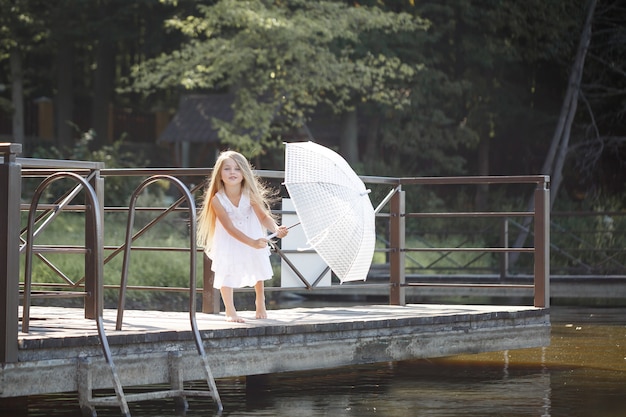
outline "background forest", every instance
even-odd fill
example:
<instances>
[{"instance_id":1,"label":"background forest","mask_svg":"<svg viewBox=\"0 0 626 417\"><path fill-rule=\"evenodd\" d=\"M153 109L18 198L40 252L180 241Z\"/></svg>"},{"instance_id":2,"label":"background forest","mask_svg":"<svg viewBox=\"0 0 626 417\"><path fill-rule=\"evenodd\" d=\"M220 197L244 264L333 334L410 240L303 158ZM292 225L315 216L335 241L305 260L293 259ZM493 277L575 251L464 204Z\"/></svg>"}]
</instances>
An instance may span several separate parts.
<instances>
[{"instance_id":1,"label":"background forest","mask_svg":"<svg viewBox=\"0 0 626 417\"><path fill-rule=\"evenodd\" d=\"M174 114L184 93L227 93L233 95L231 118L212 120L222 147L242 150L261 169L282 169L281 143L286 140L316 139L338 150L361 174L407 176L503 175L550 174L556 207L588 209L601 205L604 209L621 210L626 206L626 122L626 5L618 0L431 0L362 0L358 1L252 0L191 1L179 0L0 0L0 140L24 143L25 156L52 154L65 158L109 157L107 164L120 164L120 139L127 150L137 143L156 149L158 132L112 132L108 117L111 106L133 115ZM51 137L41 138L33 128L29 108L46 100L55 106ZM466 203L480 208L491 204L487 189L482 189ZM130 167L146 164L143 158L122 161ZM211 167L211 155L194 163ZM77 150L87 139L90 154ZM151 157L152 166L170 162Z\"/></svg>"}]
</instances>

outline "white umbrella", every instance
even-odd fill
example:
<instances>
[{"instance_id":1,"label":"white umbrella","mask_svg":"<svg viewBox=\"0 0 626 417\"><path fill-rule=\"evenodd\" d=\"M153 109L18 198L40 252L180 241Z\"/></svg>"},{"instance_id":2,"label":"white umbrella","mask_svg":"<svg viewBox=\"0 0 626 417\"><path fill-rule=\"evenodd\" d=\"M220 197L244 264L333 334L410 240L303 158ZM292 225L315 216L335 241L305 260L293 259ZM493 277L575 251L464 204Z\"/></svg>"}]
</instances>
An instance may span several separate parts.
<instances>
[{"instance_id":1,"label":"white umbrella","mask_svg":"<svg viewBox=\"0 0 626 417\"><path fill-rule=\"evenodd\" d=\"M375 246L375 214L369 196L370 192L345 160L332 150L312 142L286 143L285 183L308 242L335 273L341 282L361 280L365 280L371 264Z\"/></svg>"}]
</instances>

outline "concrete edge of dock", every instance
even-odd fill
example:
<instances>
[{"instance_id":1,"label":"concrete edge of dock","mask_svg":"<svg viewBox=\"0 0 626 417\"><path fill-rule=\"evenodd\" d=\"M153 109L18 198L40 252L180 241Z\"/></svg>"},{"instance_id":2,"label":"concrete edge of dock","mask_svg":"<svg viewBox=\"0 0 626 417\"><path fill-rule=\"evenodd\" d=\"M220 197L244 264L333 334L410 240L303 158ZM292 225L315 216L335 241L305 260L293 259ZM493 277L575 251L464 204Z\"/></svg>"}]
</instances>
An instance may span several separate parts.
<instances>
[{"instance_id":1,"label":"concrete edge of dock","mask_svg":"<svg viewBox=\"0 0 626 417\"><path fill-rule=\"evenodd\" d=\"M549 309L490 307L482 310L466 306L443 306L427 315L420 308L385 306L367 306L363 310L347 309L298 309L282 312L282 320L259 320L253 324L221 326L213 329L200 329L204 345L214 377L219 378L348 366L354 365L546 346L550 344L550 328ZM79 390L79 367L87 367L95 389L112 387L111 373L103 358L97 338L90 335L69 337L63 342L53 338L45 340L21 340L20 363L2 365L0 396L7 397L75 391ZM203 369L189 330L171 330L162 332L117 334L112 331L109 340L116 367L124 386L169 383L172 370L172 354L181 356L176 362L177 372L182 372L185 380L203 380Z\"/></svg>"}]
</instances>

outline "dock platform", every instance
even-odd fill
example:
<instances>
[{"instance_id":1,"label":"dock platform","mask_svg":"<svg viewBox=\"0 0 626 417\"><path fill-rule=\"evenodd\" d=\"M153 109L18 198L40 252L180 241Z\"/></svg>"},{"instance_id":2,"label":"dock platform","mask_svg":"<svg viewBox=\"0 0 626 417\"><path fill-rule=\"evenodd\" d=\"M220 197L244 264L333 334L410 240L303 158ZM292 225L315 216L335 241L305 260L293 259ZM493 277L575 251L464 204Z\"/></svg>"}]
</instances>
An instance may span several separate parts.
<instances>
[{"instance_id":1,"label":"dock platform","mask_svg":"<svg viewBox=\"0 0 626 417\"><path fill-rule=\"evenodd\" d=\"M448 356L452 355L546 346L550 343L550 309L522 306L412 304L404 306L380 305L269 310L268 319L254 320L254 311L240 312L246 323L227 323L223 315L196 313L197 322L214 378L220 378L337 367L361 364ZM4 363L0 376L0 397L9 397L79 391L81 367L89 366L91 389L111 388L113 384L110 372L104 359L94 321L85 319L83 309L54 307L32 307L30 333L19 333L19 358L17 363ZM125 312L123 330L115 331L116 310L104 310L104 323L114 361L123 385L129 386L170 383L174 356L177 372L182 374L185 381L202 380L204 376L190 326L189 313L129 310Z\"/></svg>"}]
</instances>

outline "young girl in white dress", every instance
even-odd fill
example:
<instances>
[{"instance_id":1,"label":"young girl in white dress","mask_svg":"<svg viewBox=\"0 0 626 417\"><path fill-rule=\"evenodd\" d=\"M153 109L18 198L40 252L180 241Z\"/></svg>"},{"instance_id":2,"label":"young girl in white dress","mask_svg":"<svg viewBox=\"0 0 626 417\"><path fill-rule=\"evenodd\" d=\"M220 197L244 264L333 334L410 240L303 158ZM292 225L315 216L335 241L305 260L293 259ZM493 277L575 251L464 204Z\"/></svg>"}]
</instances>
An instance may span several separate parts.
<instances>
[{"instance_id":1,"label":"young girl in white dress","mask_svg":"<svg viewBox=\"0 0 626 417\"><path fill-rule=\"evenodd\" d=\"M250 163L242 154L232 151L227 151L220 154L213 169L210 182L205 192L203 205L198 218L198 240L211 260L214 273L214 288L219 289L225 306L226 321L244 322L235 309L233 298L233 289L254 285L256 297L255 303L257 320L267 318L264 291L264 281L270 279L273 274L269 258L270 253L266 236L268 231L281 238L287 235L288 229L284 226L278 226L271 214L268 202L269 191L254 174Z\"/></svg>"}]
</instances>

